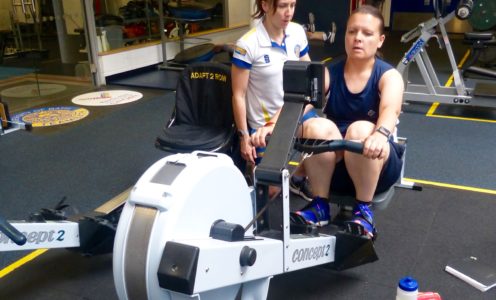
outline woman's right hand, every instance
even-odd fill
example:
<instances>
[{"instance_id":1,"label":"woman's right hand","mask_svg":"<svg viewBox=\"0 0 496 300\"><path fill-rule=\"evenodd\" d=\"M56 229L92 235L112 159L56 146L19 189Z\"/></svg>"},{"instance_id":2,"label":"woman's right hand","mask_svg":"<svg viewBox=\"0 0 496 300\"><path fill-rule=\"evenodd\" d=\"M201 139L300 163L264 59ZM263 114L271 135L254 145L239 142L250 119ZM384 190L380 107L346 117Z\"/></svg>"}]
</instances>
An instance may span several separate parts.
<instances>
[{"instance_id":1,"label":"woman's right hand","mask_svg":"<svg viewBox=\"0 0 496 300\"><path fill-rule=\"evenodd\" d=\"M252 145L250 136L246 135L247 136L242 136L240 139L240 150L242 158L246 160L246 161L250 163L255 164L256 152L256 148Z\"/></svg>"},{"instance_id":2,"label":"woman's right hand","mask_svg":"<svg viewBox=\"0 0 496 300\"><path fill-rule=\"evenodd\" d=\"M261 127L257 129L257 131L251 135L251 144L256 147L266 147L267 145L267 137L271 135L273 132L275 124L271 122L270 124Z\"/></svg>"}]
</instances>

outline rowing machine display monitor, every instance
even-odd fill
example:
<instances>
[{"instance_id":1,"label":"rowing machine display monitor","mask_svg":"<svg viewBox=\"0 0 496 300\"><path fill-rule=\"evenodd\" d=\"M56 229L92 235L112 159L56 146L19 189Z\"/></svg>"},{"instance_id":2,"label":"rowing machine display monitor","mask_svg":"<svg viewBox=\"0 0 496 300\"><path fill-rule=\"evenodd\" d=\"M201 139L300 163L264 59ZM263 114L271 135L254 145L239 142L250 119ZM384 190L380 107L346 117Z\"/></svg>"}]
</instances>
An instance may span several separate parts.
<instances>
[{"instance_id":1,"label":"rowing machine display monitor","mask_svg":"<svg viewBox=\"0 0 496 300\"><path fill-rule=\"evenodd\" d=\"M316 108L321 108L325 98L324 75L324 64L320 62L287 61L284 66L283 71L283 80L284 98L285 102L307 102L311 104Z\"/></svg>"},{"instance_id":2,"label":"rowing machine display monitor","mask_svg":"<svg viewBox=\"0 0 496 300\"><path fill-rule=\"evenodd\" d=\"M293 138L296 134L300 119L304 110L304 104L311 104L316 108L321 108L324 101L325 94L324 79L324 64L320 62L298 61L288 61L284 63L283 72L284 104L281 111L273 132L270 138L271 141L264 154L264 158L255 171L255 176L257 179L257 186L268 184L273 184L277 185L281 184L281 173L286 167L289 158L293 150Z\"/></svg>"}]
</instances>

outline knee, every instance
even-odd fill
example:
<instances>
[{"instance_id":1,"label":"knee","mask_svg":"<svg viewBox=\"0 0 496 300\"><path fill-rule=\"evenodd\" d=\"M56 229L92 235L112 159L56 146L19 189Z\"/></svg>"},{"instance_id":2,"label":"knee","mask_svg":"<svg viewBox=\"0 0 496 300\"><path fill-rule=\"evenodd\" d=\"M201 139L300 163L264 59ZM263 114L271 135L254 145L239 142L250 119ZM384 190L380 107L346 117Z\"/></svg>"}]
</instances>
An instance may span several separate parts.
<instances>
[{"instance_id":1,"label":"knee","mask_svg":"<svg viewBox=\"0 0 496 300\"><path fill-rule=\"evenodd\" d=\"M369 136L373 131L375 127L376 126L372 123L368 121L356 121L349 126L345 138L348 140L362 140Z\"/></svg>"},{"instance_id":2,"label":"knee","mask_svg":"<svg viewBox=\"0 0 496 300\"><path fill-rule=\"evenodd\" d=\"M340 139L342 138L336 125L331 121L325 118L311 118L305 122L302 126L303 131L302 136L303 138L320 139Z\"/></svg>"}]
</instances>

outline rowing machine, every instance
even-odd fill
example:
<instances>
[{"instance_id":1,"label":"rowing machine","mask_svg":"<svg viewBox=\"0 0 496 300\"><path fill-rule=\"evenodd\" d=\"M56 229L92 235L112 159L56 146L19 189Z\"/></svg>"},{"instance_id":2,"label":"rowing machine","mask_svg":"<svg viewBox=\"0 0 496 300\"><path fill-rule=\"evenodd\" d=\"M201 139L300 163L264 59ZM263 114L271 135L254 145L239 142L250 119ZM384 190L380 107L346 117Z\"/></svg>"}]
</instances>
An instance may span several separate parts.
<instances>
[{"instance_id":1,"label":"rowing machine","mask_svg":"<svg viewBox=\"0 0 496 300\"><path fill-rule=\"evenodd\" d=\"M338 227L331 227L325 232L309 226L304 232L295 233L290 223L289 188L289 172L286 167L293 145L298 122L305 104L310 102L319 107L324 96L323 84L324 64L305 62L286 62L283 73L284 77L285 102L262 162L255 170L255 188L248 186L242 174L235 166L230 158L222 154L196 151L190 154L178 154L166 157L153 164L141 177L133 188L121 214L115 238L113 262L114 279L119 299L234 299L239 293L242 299L263 299L267 297L270 280L275 275L319 265L340 269L351 267L377 260L372 241L364 237L351 235L340 231ZM264 211L271 200L282 201L276 215L282 219L282 224L276 225L272 217ZM280 198L267 199L267 191L269 184L282 186ZM341 142L337 142L327 150L350 149ZM361 147L354 144L356 151L362 151Z\"/></svg>"},{"instance_id":2,"label":"rowing machine","mask_svg":"<svg viewBox=\"0 0 496 300\"><path fill-rule=\"evenodd\" d=\"M83 255L88 256L108 253L112 252L116 227L125 197L118 201L110 202L101 206L90 213L66 217L63 209L68 206L61 201L54 209L43 209L36 213L31 214L28 221L8 221L0 216L0 252L54 248L68 248Z\"/></svg>"}]
</instances>

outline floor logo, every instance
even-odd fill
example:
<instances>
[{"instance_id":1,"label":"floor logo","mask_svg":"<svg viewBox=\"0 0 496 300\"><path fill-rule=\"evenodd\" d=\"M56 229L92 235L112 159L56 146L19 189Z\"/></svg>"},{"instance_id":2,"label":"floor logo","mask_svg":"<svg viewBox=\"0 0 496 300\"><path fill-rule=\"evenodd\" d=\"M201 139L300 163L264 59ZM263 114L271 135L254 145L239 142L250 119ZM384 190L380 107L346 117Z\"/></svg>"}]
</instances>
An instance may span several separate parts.
<instances>
[{"instance_id":1,"label":"floor logo","mask_svg":"<svg viewBox=\"0 0 496 300\"><path fill-rule=\"evenodd\" d=\"M11 117L13 120L19 122L27 122L31 123L33 127L43 127L59 125L68 123L80 120L88 116L89 112L87 109L78 107L70 106L65 106L61 107L48 107L30 110L23 112L17 114Z\"/></svg>"},{"instance_id":2,"label":"floor logo","mask_svg":"<svg viewBox=\"0 0 496 300\"><path fill-rule=\"evenodd\" d=\"M77 96L72 99L72 101L74 104L86 106L106 106L123 104L139 100L144 96L141 93L133 91L121 90L110 90L108 91L104 91L88 93Z\"/></svg>"}]
</instances>

